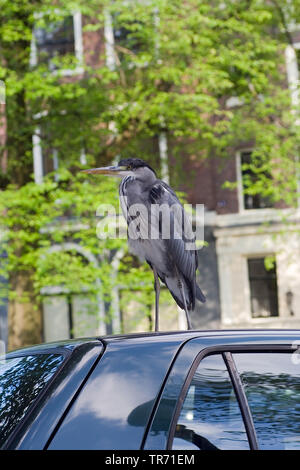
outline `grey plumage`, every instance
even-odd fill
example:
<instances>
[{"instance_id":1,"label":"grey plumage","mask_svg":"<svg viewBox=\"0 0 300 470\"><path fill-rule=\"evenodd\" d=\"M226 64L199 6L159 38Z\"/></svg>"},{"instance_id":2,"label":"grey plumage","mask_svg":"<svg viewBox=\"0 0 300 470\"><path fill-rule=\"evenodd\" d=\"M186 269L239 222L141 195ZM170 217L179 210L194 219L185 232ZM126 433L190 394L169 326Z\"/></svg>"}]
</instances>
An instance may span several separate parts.
<instances>
[{"instance_id":1,"label":"grey plumage","mask_svg":"<svg viewBox=\"0 0 300 470\"><path fill-rule=\"evenodd\" d=\"M119 193L122 210L128 225L128 240L130 251L149 264L154 273L156 296L156 330L158 330L158 309L159 287L158 278L165 283L176 302L186 312L188 327L191 328L188 311L194 309L196 299L205 302L205 297L196 281L196 271L198 267L198 261L194 237L191 224L181 204L174 191L163 181L157 178L155 172L147 163L140 159L122 159L117 166L90 170L85 170L91 173L114 174L122 177L119 189Z\"/></svg>"}]
</instances>

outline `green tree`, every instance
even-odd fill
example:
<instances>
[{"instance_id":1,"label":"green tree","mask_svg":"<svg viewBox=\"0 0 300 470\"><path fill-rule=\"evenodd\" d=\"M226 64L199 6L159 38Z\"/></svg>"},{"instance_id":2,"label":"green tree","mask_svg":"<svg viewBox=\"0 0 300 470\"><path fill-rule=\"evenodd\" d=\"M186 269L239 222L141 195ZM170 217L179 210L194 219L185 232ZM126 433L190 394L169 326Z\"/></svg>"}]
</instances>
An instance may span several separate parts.
<instances>
[{"instance_id":1,"label":"green tree","mask_svg":"<svg viewBox=\"0 0 300 470\"><path fill-rule=\"evenodd\" d=\"M107 150L107 154L101 150L101 143L110 138L108 123L100 115L109 105L105 93L101 88L101 77L87 67L78 75L76 71L78 64L73 54L58 55L50 60L56 71L50 71L47 57L32 65L30 60L33 29L40 28L46 30L65 21L74 9L80 8L80 2L62 2L54 6L48 1L31 2L20 0L13 5L5 1L1 1L1 50L1 78L6 84L6 102L4 117L7 129L6 138L2 143L0 209L2 216L1 250L5 255L1 268L1 274L8 278L9 294L9 347L13 348L38 342L42 340L41 288L62 283L67 291L75 292L87 288L90 295L95 294L96 278L103 276L104 295L110 290L108 262L103 254L104 247L96 236L96 208L102 202L116 204L117 198L116 185L109 181L94 181L90 183L82 176L78 176L80 152L85 149L87 161L94 165L96 161L103 163L113 156ZM33 181L33 162L32 137L35 133L42 138L43 151L51 153L55 150L59 155L61 169L44 180L42 184L36 185ZM58 253L49 251L49 247L57 242L66 243L72 241L82 244L92 253L97 251L101 260L101 273L95 265L85 263L75 252ZM125 240L113 244L106 242L105 249L116 249ZM67 69L75 73L69 77L63 73ZM80 218L79 226L73 223Z\"/></svg>"},{"instance_id":2,"label":"green tree","mask_svg":"<svg viewBox=\"0 0 300 470\"><path fill-rule=\"evenodd\" d=\"M259 177L250 183L249 190L294 205L297 197L297 156L299 145L299 128L295 123L295 114L291 113L290 91L285 87L284 49L288 43L290 18L298 19L300 9L298 1L228 0L203 1L155 0L135 2L96 0L90 2L57 0L54 6L49 0L17 1L0 0L0 79L5 81L7 93L5 112L7 134L1 148L0 201L4 231L2 247L8 255L1 269L9 281L11 347L39 341L41 328L41 288L46 285L61 283L71 289L88 287L92 293L97 275L103 280L103 294L109 295L109 257L101 257L101 269L84 265L71 251L62 256L48 249L52 244L73 240L100 254L125 246L124 240L108 240L99 242L95 230L95 209L100 202L116 203L116 186L100 178L93 180L78 176L80 152L84 149L88 165L102 165L119 155L142 155L157 166L159 162L152 143L162 132L166 136L176 162L171 172L172 183L177 186L178 176L182 177L183 155L191 153L198 159L214 157L225 158L236 145L247 142L255 143L253 169ZM66 20L75 9L82 10L85 34L102 36L102 46L96 60L79 64L73 54L58 55L51 59L52 72L44 56L33 66L30 60L33 28L46 28ZM66 169L38 186L33 183L32 137L39 133L45 149L58 151L61 167ZM117 33L109 62L105 56L104 31L111 21ZM87 219L86 230L66 230L66 224L57 224L65 216L76 220ZM241 105L228 109L227 100L235 96ZM123 283L131 284L130 271L124 270ZM140 266L137 270L144 282L145 270ZM66 76L63 71L67 68L74 71L72 76ZM148 304L149 286L144 300ZM151 285L150 272L146 284ZM255 163L255 156L259 156L259 164ZM89 50L88 38L84 45Z\"/></svg>"},{"instance_id":3,"label":"green tree","mask_svg":"<svg viewBox=\"0 0 300 470\"><path fill-rule=\"evenodd\" d=\"M258 174L257 183L248 188L250 192L260 192L276 201L283 200L294 205L297 198L297 182L295 176L298 172L299 126L295 125L295 117L286 78L285 47L293 42L289 28L292 22L297 23L299 12L299 1L267 2L260 0L247 1L208 1L190 0L186 2L161 0L146 2L127 2L117 1L103 3L119 32L114 49L114 66L109 68L104 64L99 67L99 75L105 76L111 90L111 105L107 108L108 120L114 122L116 140L125 154L135 152L143 136L153 137L165 132L178 165L173 173L173 183L184 180L182 155L192 153L199 159L214 157L225 157L243 142L255 147L252 167ZM228 108L226 100L236 97L239 106Z\"/></svg>"}]
</instances>

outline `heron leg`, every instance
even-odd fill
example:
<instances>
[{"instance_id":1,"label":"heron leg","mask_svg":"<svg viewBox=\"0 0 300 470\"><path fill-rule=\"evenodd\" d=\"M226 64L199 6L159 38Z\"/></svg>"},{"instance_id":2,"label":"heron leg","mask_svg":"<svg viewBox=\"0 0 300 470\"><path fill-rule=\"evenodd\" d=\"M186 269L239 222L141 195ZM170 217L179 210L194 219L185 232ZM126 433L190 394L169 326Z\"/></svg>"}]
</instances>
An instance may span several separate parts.
<instances>
[{"instance_id":1,"label":"heron leg","mask_svg":"<svg viewBox=\"0 0 300 470\"><path fill-rule=\"evenodd\" d=\"M154 275L154 279L155 297L155 331L159 331L159 305L160 287L160 283L158 275L156 270L155 267L152 266L153 271Z\"/></svg>"},{"instance_id":2,"label":"heron leg","mask_svg":"<svg viewBox=\"0 0 300 470\"><path fill-rule=\"evenodd\" d=\"M178 286L180 290L184 306L184 309L186 314L186 318L187 322L188 330L191 330L192 328L192 327L188 311L184 289L182 281L179 273L177 268L176 266L176 270L178 278Z\"/></svg>"}]
</instances>

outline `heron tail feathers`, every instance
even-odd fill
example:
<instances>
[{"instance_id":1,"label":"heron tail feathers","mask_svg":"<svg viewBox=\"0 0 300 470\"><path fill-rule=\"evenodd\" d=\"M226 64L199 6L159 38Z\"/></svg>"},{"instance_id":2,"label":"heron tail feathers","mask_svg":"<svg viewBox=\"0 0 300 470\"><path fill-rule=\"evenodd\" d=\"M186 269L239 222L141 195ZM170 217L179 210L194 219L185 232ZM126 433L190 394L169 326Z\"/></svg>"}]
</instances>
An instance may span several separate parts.
<instances>
[{"instance_id":1,"label":"heron tail feathers","mask_svg":"<svg viewBox=\"0 0 300 470\"><path fill-rule=\"evenodd\" d=\"M197 299L204 303L206 302L206 298L199 286L196 283L196 288L195 295Z\"/></svg>"},{"instance_id":2,"label":"heron tail feathers","mask_svg":"<svg viewBox=\"0 0 300 470\"><path fill-rule=\"evenodd\" d=\"M183 284L187 306L188 310L194 310L195 304L195 298L202 302L206 302L206 298L203 293L199 286L195 282L193 291L190 286L184 280L184 284ZM172 277L167 277L162 279L162 280L167 286L171 294L176 302L180 308L184 309L184 304L182 299L182 295L178 286L178 281L175 277L171 278Z\"/></svg>"}]
</instances>

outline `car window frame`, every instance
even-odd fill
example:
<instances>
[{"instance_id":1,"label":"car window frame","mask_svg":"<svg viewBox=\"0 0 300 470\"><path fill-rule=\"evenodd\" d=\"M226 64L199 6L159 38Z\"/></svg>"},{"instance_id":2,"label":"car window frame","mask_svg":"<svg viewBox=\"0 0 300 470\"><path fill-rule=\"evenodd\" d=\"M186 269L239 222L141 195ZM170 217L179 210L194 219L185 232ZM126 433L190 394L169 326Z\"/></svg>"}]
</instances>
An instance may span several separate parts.
<instances>
[{"instance_id":1,"label":"car window frame","mask_svg":"<svg viewBox=\"0 0 300 470\"><path fill-rule=\"evenodd\" d=\"M264 345L251 344L235 345L219 345L206 348L198 353L193 362L187 374L176 404L168 434L166 450L172 450L173 442L175 435L176 427L188 390L198 366L205 357L218 354L222 356L230 378L241 413L247 436L250 450L260 450L252 414L250 408L243 384L232 354L241 353L282 353L291 354L299 348L293 344L275 344Z\"/></svg>"},{"instance_id":2,"label":"car window frame","mask_svg":"<svg viewBox=\"0 0 300 470\"><path fill-rule=\"evenodd\" d=\"M179 402L183 403L184 398L182 394L182 391L189 372L196 360L200 361L204 356L210 352L241 351L285 351L291 353L295 353L299 351L300 337L300 330L267 330L262 329L252 330L232 330L228 329L223 331L215 330L200 332L194 336L182 342L181 346L176 353L163 381L159 392L155 400L151 415L149 418L140 447L141 450L166 450L170 449L171 432L171 426L174 421L174 411Z\"/></svg>"}]
</instances>

